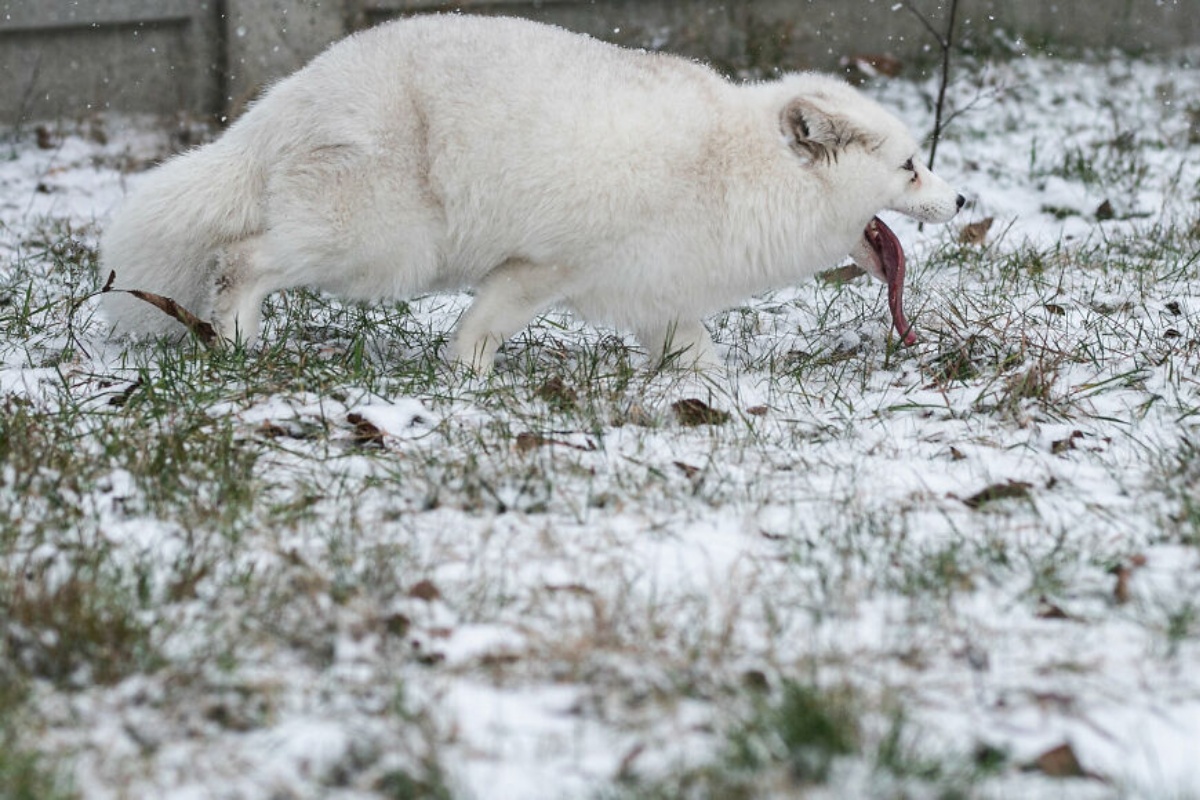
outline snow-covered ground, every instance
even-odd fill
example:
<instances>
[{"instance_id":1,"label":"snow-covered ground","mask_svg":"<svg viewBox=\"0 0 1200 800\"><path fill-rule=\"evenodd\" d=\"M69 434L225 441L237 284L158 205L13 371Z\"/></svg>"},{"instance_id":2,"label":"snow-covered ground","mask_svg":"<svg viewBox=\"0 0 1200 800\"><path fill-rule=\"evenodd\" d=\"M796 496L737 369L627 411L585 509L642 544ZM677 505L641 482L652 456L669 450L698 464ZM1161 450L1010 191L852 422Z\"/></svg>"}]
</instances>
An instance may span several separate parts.
<instances>
[{"instance_id":1,"label":"snow-covered ground","mask_svg":"<svg viewBox=\"0 0 1200 800\"><path fill-rule=\"evenodd\" d=\"M686 795L680 777L726 761L730 733L785 681L853 695L861 745L812 796L933 796L951 786L986 797L1200 797L1200 69L1178 55L1156 61L1021 59L962 71L950 94L956 115L935 166L971 199L964 223L993 220L981 243L960 243L962 226L925 228L889 218L910 252L908 307L922 341L905 351L889 347L887 306L878 283L810 284L754 300L712 321L728 375L649 374L631 343L552 313L510 347L490 385L441 370L437 349L467 301L455 295L366 310L296 293L275 300L262 351L234 355L107 344L83 297L100 283L91 268L97 235L144 163L167 147L169 129L149 120L106 118L23 131L0 150L0 453L0 676L29 692L6 725L86 797L367 797L582 798ZM891 80L866 87L921 132L930 130L932 85ZM906 775L872 755L899 707L911 760L943 767ZM1066 743L1087 776L1063 777L1040 756ZM695 426L673 404L693 397L730 416ZM794 796L786 780L760 779L755 796ZM983 771L981 753L1000 753L998 770Z\"/></svg>"}]
</instances>

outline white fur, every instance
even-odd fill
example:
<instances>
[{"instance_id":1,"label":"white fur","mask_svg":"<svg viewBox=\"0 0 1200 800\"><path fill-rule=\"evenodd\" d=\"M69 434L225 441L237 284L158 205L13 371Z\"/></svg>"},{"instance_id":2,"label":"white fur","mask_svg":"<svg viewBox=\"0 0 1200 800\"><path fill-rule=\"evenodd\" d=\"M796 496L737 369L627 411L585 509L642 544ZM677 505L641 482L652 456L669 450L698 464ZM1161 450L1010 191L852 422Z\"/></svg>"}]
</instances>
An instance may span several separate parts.
<instances>
[{"instance_id":1,"label":"white fur","mask_svg":"<svg viewBox=\"0 0 1200 800\"><path fill-rule=\"evenodd\" d=\"M116 286L162 293L214 321L225 337L254 339L264 296L279 289L304 285L363 300L474 286L476 299L457 329L453 355L480 370L489 369L498 346L551 304L570 307L587 319L632 330L657 359L668 345L707 367L716 361L702 318L754 293L796 281L841 260L862 241L863 226L881 209L894 209L925 221L946 221L957 211L956 192L918 163L915 175L901 166L916 155L917 145L899 120L841 81L813 74L793 74L774 82L737 86L698 64L670 56L623 49L563 30L522 20L451 15L412 18L350 36L274 87L216 142L170 160L144 179L106 229L101 248L103 272L116 271ZM115 292L104 297L117 331L161 333L177 324L150 305Z\"/></svg>"}]
</instances>

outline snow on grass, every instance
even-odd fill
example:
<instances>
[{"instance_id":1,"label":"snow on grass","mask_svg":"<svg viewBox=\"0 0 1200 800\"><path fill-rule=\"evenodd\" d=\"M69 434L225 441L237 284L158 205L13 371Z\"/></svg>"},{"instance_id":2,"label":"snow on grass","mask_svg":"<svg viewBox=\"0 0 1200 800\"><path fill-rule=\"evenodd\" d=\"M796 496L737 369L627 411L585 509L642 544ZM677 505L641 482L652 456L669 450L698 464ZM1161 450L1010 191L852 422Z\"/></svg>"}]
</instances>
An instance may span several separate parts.
<instances>
[{"instance_id":1,"label":"snow on grass","mask_svg":"<svg viewBox=\"0 0 1200 800\"><path fill-rule=\"evenodd\" d=\"M1200 736L1200 170L1200 74L1176 57L1154 61L1015 61L976 65L952 89L957 115L936 165L972 199L964 221L941 229L891 219L910 253L909 314L922 340L912 349L895 348L879 284L815 282L756 299L710 321L729 373L702 377L650 371L629 339L550 313L507 347L493 380L470 379L443 366L444 341L468 298L444 295L366 308L294 291L271 299L259 349L209 352L191 342L127 348L104 341L94 310L96 236L141 166L168 147L169 132L144 120L107 119L8 138L0 178L0 784L85 797L784 797L803 784L817 796L1200 797ZM931 86L892 81L867 88L927 131ZM990 219L987 234L960 242L961 225Z\"/></svg>"}]
</instances>

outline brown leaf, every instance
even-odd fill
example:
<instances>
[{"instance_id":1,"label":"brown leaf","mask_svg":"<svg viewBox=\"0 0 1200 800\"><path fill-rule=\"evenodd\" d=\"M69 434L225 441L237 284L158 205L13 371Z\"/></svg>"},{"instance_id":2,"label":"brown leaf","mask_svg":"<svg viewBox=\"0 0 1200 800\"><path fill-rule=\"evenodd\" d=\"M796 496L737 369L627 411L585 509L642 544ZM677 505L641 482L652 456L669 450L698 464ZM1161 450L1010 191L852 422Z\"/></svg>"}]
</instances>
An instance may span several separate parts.
<instances>
[{"instance_id":1,"label":"brown leaf","mask_svg":"<svg viewBox=\"0 0 1200 800\"><path fill-rule=\"evenodd\" d=\"M518 452L525 453L529 452L550 443L550 440L536 433L526 431L518 433L515 440L515 445Z\"/></svg>"},{"instance_id":2,"label":"brown leaf","mask_svg":"<svg viewBox=\"0 0 1200 800\"><path fill-rule=\"evenodd\" d=\"M1097 220L1104 221L1113 219L1115 216L1115 211L1110 201L1106 199L1096 208L1095 215Z\"/></svg>"},{"instance_id":3,"label":"brown leaf","mask_svg":"<svg viewBox=\"0 0 1200 800\"><path fill-rule=\"evenodd\" d=\"M266 438L271 439L287 437L291 434L288 429L269 420L266 420L259 425L257 431L260 435Z\"/></svg>"},{"instance_id":4,"label":"brown leaf","mask_svg":"<svg viewBox=\"0 0 1200 800\"><path fill-rule=\"evenodd\" d=\"M551 438L538 433L525 431L518 433L515 439L515 446L519 453L527 453L540 447L556 445L570 448L586 452L591 452L597 449L596 443L589 439L582 445L562 440Z\"/></svg>"},{"instance_id":5,"label":"brown leaf","mask_svg":"<svg viewBox=\"0 0 1200 800\"><path fill-rule=\"evenodd\" d=\"M1064 743L1042 753L1026 768L1030 771L1037 771L1051 777L1065 778L1070 777L1085 777L1087 774L1080 763L1070 744Z\"/></svg>"},{"instance_id":6,"label":"brown leaf","mask_svg":"<svg viewBox=\"0 0 1200 800\"><path fill-rule=\"evenodd\" d=\"M435 666L441 663L445 660L445 654L440 652L428 652L422 653L418 652L415 657L417 662L424 666Z\"/></svg>"},{"instance_id":7,"label":"brown leaf","mask_svg":"<svg viewBox=\"0 0 1200 800\"><path fill-rule=\"evenodd\" d=\"M1109 570L1110 574L1114 575L1116 579L1113 593L1114 601L1120 605L1127 603L1131 598L1129 583L1134 571L1146 565L1147 559L1144 554L1134 554L1123 562L1116 565Z\"/></svg>"},{"instance_id":8,"label":"brown leaf","mask_svg":"<svg viewBox=\"0 0 1200 800\"><path fill-rule=\"evenodd\" d=\"M543 383L535 392L536 397L546 402L551 406L560 410L570 409L576 407L578 396L577 391L570 387L559 377L555 376Z\"/></svg>"},{"instance_id":9,"label":"brown leaf","mask_svg":"<svg viewBox=\"0 0 1200 800\"><path fill-rule=\"evenodd\" d=\"M346 418L354 427L353 441L360 446L369 447L382 447L384 443L385 432L365 417L357 413L350 413Z\"/></svg>"},{"instance_id":10,"label":"brown leaf","mask_svg":"<svg viewBox=\"0 0 1200 800\"><path fill-rule=\"evenodd\" d=\"M1070 615L1059 606L1051 602L1047 598L1043 597L1039 599L1036 617L1040 619L1065 620L1071 619Z\"/></svg>"},{"instance_id":11,"label":"brown leaf","mask_svg":"<svg viewBox=\"0 0 1200 800\"><path fill-rule=\"evenodd\" d=\"M1043 303L1043 308L1050 313L1059 316L1064 316L1066 313L1066 309L1061 305L1053 303Z\"/></svg>"},{"instance_id":12,"label":"brown leaf","mask_svg":"<svg viewBox=\"0 0 1200 800\"><path fill-rule=\"evenodd\" d=\"M959 236L960 243L971 245L980 246L984 244L988 233L994 222L994 217L987 217L978 221L967 224L961 229Z\"/></svg>"},{"instance_id":13,"label":"brown leaf","mask_svg":"<svg viewBox=\"0 0 1200 800\"><path fill-rule=\"evenodd\" d=\"M1074 430L1067 438L1060 440L1056 440L1051 443L1051 450L1052 454L1059 455L1071 450L1076 449L1075 441L1086 436L1081 430Z\"/></svg>"},{"instance_id":14,"label":"brown leaf","mask_svg":"<svg viewBox=\"0 0 1200 800\"><path fill-rule=\"evenodd\" d=\"M484 667L491 667L495 668L499 667L508 666L520 662L522 657L521 654L508 651L495 652L482 654L478 659L478 663Z\"/></svg>"},{"instance_id":15,"label":"brown leaf","mask_svg":"<svg viewBox=\"0 0 1200 800\"><path fill-rule=\"evenodd\" d=\"M964 504L973 509L978 509L994 501L1005 499L1012 499L1029 498L1032 484L1025 482L1011 480L1004 483L999 483L989 486L964 500Z\"/></svg>"},{"instance_id":16,"label":"brown leaf","mask_svg":"<svg viewBox=\"0 0 1200 800\"><path fill-rule=\"evenodd\" d=\"M153 305L181 323L205 345L210 346L214 344L218 338L214 327L208 322L201 319L169 297L140 290L122 290L129 294Z\"/></svg>"},{"instance_id":17,"label":"brown leaf","mask_svg":"<svg viewBox=\"0 0 1200 800\"><path fill-rule=\"evenodd\" d=\"M674 461L673 465L683 472L688 479L691 479L701 472L700 468L681 461Z\"/></svg>"},{"instance_id":18,"label":"brown leaf","mask_svg":"<svg viewBox=\"0 0 1200 800\"><path fill-rule=\"evenodd\" d=\"M950 455L952 460L957 461L965 460L967 457L964 453L955 447L951 445L949 449Z\"/></svg>"},{"instance_id":19,"label":"brown leaf","mask_svg":"<svg viewBox=\"0 0 1200 800\"><path fill-rule=\"evenodd\" d=\"M867 274L864 270L855 264L850 264L845 266L825 271L818 274L817 278L824 283L829 284L833 284L844 283Z\"/></svg>"},{"instance_id":20,"label":"brown leaf","mask_svg":"<svg viewBox=\"0 0 1200 800\"><path fill-rule=\"evenodd\" d=\"M563 592L580 596L591 596L596 593L587 586L581 583L568 583L564 584L544 584L545 591L554 592Z\"/></svg>"},{"instance_id":21,"label":"brown leaf","mask_svg":"<svg viewBox=\"0 0 1200 800\"><path fill-rule=\"evenodd\" d=\"M394 613L387 616L383 621L385 631L390 635L398 637L402 637L406 636L411 626L411 619L402 613Z\"/></svg>"},{"instance_id":22,"label":"brown leaf","mask_svg":"<svg viewBox=\"0 0 1200 800\"><path fill-rule=\"evenodd\" d=\"M753 416L766 416L769 411L769 407L765 405L756 405L747 408L746 413Z\"/></svg>"},{"instance_id":23,"label":"brown leaf","mask_svg":"<svg viewBox=\"0 0 1200 800\"><path fill-rule=\"evenodd\" d=\"M407 593L408 597L428 602L432 602L441 599L442 594L438 588L431 580L423 579L411 587Z\"/></svg>"},{"instance_id":24,"label":"brown leaf","mask_svg":"<svg viewBox=\"0 0 1200 800\"><path fill-rule=\"evenodd\" d=\"M143 386L143 382L140 377L136 381L109 399L108 404L113 407L122 407L126 405L129 400L137 390Z\"/></svg>"},{"instance_id":25,"label":"brown leaf","mask_svg":"<svg viewBox=\"0 0 1200 800\"><path fill-rule=\"evenodd\" d=\"M116 274L112 271L100 293L117 291L127 293L156 307L182 324L204 344L209 347L214 344L218 337L216 331L210 323L201 319L169 297L137 289L112 289Z\"/></svg>"},{"instance_id":26,"label":"brown leaf","mask_svg":"<svg viewBox=\"0 0 1200 800\"><path fill-rule=\"evenodd\" d=\"M1125 565L1119 565L1112 571L1116 578L1116 582L1113 594L1115 602L1120 605L1126 604L1130 599L1129 579L1132 573L1131 568Z\"/></svg>"},{"instance_id":27,"label":"brown leaf","mask_svg":"<svg viewBox=\"0 0 1200 800\"><path fill-rule=\"evenodd\" d=\"M677 401L672 404L672 409L680 423L685 426L718 425L726 423L731 418L729 413L712 407L701 400L694 398L690 398Z\"/></svg>"}]
</instances>

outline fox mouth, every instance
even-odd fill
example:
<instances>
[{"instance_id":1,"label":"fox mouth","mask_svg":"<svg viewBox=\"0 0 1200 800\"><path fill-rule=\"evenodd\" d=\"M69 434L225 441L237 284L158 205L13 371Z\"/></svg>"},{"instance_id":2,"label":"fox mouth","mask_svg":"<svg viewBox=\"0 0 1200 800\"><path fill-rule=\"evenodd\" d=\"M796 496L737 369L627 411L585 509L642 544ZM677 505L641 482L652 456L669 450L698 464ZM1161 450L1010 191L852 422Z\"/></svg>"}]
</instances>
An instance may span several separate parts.
<instances>
[{"instance_id":1,"label":"fox mouth","mask_svg":"<svg viewBox=\"0 0 1200 800\"><path fill-rule=\"evenodd\" d=\"M905 256L901 243L892 230L877 217L873 217L864 229L863 239L852 255L858 265L888 285L888 303L895 329L906 346L915 344L917 338L906 318L903 308L903 299L905 268Z\"/></svg>"}]
</instances>

